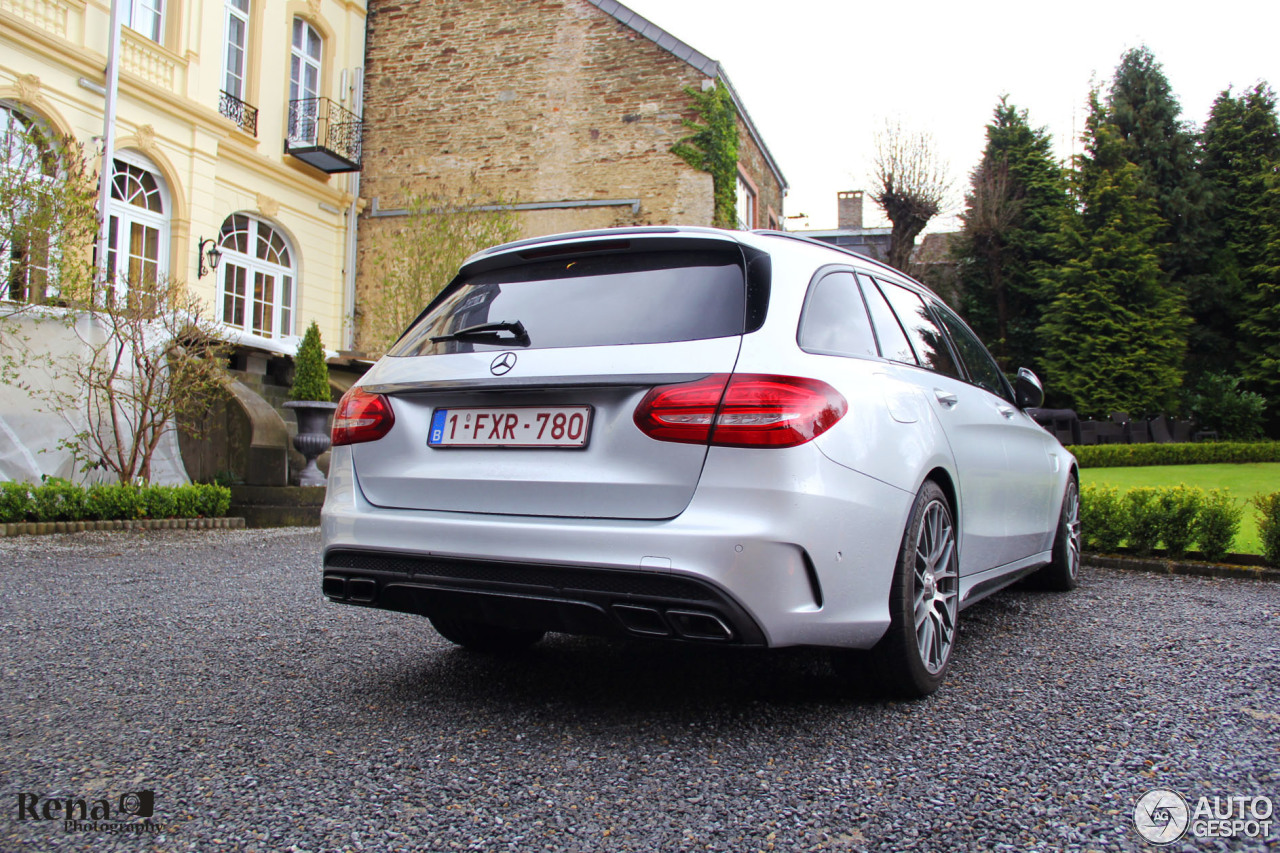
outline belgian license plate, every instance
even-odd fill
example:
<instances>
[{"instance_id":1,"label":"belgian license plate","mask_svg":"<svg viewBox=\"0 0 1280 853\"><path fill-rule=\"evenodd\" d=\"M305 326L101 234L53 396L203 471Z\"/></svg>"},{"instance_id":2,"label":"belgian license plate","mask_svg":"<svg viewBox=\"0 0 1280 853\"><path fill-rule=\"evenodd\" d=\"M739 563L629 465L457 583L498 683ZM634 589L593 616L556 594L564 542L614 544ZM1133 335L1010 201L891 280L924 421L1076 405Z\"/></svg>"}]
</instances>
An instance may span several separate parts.
<instances>
[{"instance_id":1,"label":"belgian license plate","mask_svg":"<svg viewBox=\"0 0 1280 853\"><path fill-rule=\"evenodd\" d=\"M433 414L427 445L434 447L512 447L584 448L587 444L590 429L592 410L590 406L552 406L546 407L478 407L436 409Z\"/></svg>"}]
</instances>

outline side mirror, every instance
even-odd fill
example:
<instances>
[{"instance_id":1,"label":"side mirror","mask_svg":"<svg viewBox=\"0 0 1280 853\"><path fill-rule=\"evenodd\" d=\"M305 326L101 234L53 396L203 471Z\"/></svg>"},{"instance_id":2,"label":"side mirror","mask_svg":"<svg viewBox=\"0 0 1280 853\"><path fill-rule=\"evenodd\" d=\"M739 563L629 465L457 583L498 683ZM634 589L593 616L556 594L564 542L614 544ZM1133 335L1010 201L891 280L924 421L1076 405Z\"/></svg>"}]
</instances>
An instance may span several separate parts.
<instances>
[{"instance_id":1,"label":"side mirror","mask_svg":"<svg viewBox=\"0 0 1280 853\"><path fill-rule=\"evenodd\" d=\"M1040 407L1044 400L1044 392L1041 383L1032 371L1024 367L1018 370L1015 386L1015 400L1018 407L1023 409Z\"/></svg>"}]
</instances>

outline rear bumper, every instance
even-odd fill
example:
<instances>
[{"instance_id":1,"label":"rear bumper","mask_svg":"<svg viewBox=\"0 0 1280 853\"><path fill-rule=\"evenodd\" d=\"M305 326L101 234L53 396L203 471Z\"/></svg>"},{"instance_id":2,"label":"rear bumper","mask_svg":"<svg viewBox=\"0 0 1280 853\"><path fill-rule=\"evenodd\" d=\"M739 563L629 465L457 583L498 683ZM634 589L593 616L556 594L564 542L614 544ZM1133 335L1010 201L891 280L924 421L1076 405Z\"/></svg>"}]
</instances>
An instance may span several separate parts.
<instances>
[{"instance_id":1,"label":"rear bumper","mask_svg":"<svg viewBox=\"0 0 1280 853\"><path fill-rule=\"evenodd\" d=\"M888 628L888 590L912 495L832 463L811 448L757 451L751 465L743 466L740 449L711 448L694 499L678 518L654 521L560 518L385 509L367 503L356 484L349 447L334 449L323 518L325 594L344 603L429 615L445 613L509 625L584 634L623 634L750 645L870 647Z\"/></svg>"},{"instance_id":2,"label":"rear bumper","mask_svg":"<svg viewBox=\"0 0 1280 853\"><path fill-rule=\"evenodd\" d=\"M331 600L422 615L460 617L509 626L576 634L624 635L757 646L764 645L764 634L742 607L723 591L699 579L647 572L421 556L381 551L332 548L324 556L323 591Z\"/></svg>"}]
</instances>

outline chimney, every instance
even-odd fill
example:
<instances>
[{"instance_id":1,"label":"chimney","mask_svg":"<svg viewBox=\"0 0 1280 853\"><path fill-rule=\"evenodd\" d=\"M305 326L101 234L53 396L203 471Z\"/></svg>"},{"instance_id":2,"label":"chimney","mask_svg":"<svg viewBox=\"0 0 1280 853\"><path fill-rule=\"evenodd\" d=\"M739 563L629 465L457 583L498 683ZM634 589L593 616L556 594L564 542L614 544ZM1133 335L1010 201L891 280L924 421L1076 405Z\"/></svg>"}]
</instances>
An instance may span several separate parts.
<instances>
[{"instance_id":1,"label":"chimney","mask_svg":"<svg viewBox=\"0 0 1280 853\"><path fill-rule=\"evenodd\" d=\"M838 228L842 230L861 230L863 226L863 191L843 191L838 193Z\"/></svg>"}]
</instances>

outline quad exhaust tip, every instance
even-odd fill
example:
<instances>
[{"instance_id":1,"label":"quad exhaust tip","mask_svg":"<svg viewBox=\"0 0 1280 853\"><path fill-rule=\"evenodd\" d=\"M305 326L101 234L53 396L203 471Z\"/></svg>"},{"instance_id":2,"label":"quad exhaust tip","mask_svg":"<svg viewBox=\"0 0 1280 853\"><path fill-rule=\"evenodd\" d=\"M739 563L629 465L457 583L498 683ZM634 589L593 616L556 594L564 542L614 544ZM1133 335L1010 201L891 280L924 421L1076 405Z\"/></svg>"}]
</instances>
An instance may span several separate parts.
<instances>
[{"instance_id":1,"label":"quad exhaust tip","mask_svg":"<svg viewBox=\"0 0 1280 853\"><path fill-rule=\"evenodd\" d=\"M686 639L725 641L733 639L733 633L730 627L716 615L710 612L679 610L668 610L666 614L668 619L678 633Z\"/></svg>"},{"instance_id":2,"label":"quad exhaust tip","mask_svg":"<svg viewBox=\"0 0 1280 853\"><path fill-rule=\"evenodd\" d=\"M655 607L627 604L614 604L613 610L626 628L634 634L656 637L669 637L675 634L684 639L710 641L730 641L734 636L732 629L718 616L710 612L674 609L661 612Z\"/></svg>"},{"instance_id":3,"label":"quad exhaust tip","mask_svg":"<svg viewBox=\"0 0 1280 853\"><path fill-rule=\"evenodd\" d=\"M322 580L322 591L325 596L336 599L342 599L346 598L346 578L340 575L325 574Z\"/></svg>"},{"instance_id":4,"label":"quad exhaust tip","mask_svg":"<svg viewBox=\"0 0 1280 853\"><path fill-rule=\"evenodd\" d=\"M377 597L377 582L370 578L353 577L349 578L341 575L327 574L322 577L322 591L328 598L365 603L372 603Z\"/></svg>"},{"instance_id":5,"label":"quad exhaust tip","mask_svg":"<svg viewBox=\"0 0 1280 853\"><path fill-rule=\"evenodd\" d=\"M613 609L628 630L634 633L649 636L666 637L671 636L672 632L659 612L656 608L636 605L614 604Z\"/></svg>"},{"instance_id":6,"label":"quad exhaust tip","mask_svg":"<svg viewBox=\"0 0 1280 853\"><path fill-rule=\"evenodd\" d=\"M373 579L365 578L349 578L346 583L349 600L365 603L373 602L377 594L377 583Z\"/></svg>"}]
</instances>

